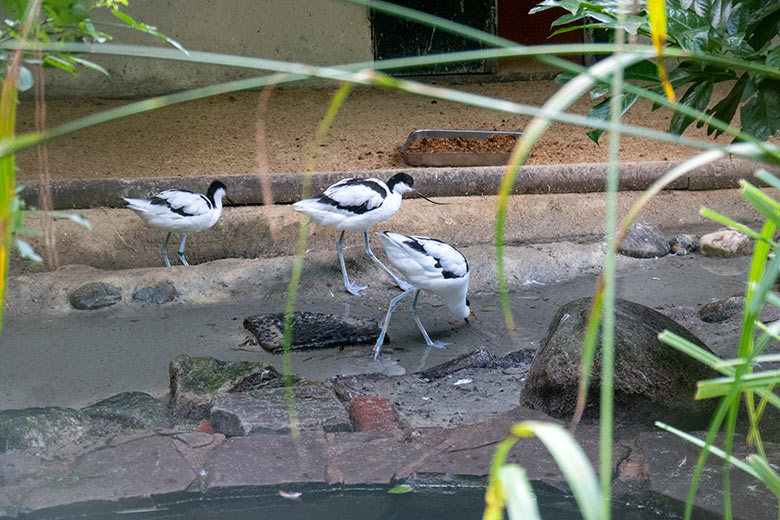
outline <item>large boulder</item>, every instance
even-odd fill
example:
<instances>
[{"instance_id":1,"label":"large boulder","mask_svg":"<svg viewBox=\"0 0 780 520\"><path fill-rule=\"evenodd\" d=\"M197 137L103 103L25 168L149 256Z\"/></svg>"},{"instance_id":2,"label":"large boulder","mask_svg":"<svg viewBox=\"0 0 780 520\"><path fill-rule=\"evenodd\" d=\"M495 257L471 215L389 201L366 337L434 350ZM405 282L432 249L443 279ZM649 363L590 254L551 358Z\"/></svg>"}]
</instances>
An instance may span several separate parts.
<instances>
[{"instance_id":1,"label":"large boulder","mask_svg":"<svg viewBox=\"0 0 780 520\"><path fill-rule=\"evenodd\" d=\"M615 411L619 420L649 424L656 420L662 420L684 428L704 428L715 404L714 400L694 400L696 381L717 376L715 371L658 340L656 335L665 330L673 332L709 351L705 344L688 330L673 320L646 306L618 298L616 302L615 325L615 367L614 371ZM591 297L569 302L558 310L536 355L521 395L521 403L557 417L566 417L574 412L579 382L584 333L591 304ZM598 409L601 366L601 349L599 345L596 352L586 410L586 417L597 417Z\"/></svg>"}]
</instances>

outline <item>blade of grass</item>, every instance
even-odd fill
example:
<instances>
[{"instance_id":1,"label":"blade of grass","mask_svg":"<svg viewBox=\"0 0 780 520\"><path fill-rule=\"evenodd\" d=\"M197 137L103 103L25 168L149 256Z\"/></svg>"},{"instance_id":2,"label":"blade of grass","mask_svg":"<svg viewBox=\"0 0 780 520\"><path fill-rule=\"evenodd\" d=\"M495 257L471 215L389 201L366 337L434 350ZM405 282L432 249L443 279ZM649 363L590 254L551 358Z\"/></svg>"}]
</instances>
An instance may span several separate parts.
<instances>
[{"instance_id":1,"label":"blade of grass","mask_svg":"<svg viewBox=\"0 0 780 520\"><path fill-rule=\"evenodd\" d=\"M506 492L506 507L508 514L510 520L542 520L539 511L537 502L531 484L527 478L525 470L515 464L509 464L501 467L498 471L498 477L502 484Z\"/></svg>"},{"instance_id":2,"label":"blade of grass","mask_svg":"<svg viewBox=\"0 0 780 520\"><path fill-rule=\"evenodd\" d=\"M603 500L596 475L588 459L573 437L563 428L557 424L538 421L524 421L513 426L510 433L517 437L537 437L551 454L564 476L578 504L581 513L585 520L598 520L608 518L609 503Z\"/></svg>"},{"instance_id":3,"label":"blade of grass","mask_svg":"<svg viewBox=\"0 0 780 520\"><path fill-rule=\"evenodd\" d=\"M617 67L612 76L610 114L611 128L609 134L609 163L607 173L607 181L605 219L606 252L603 271L601 275L604 281L602 320L602 347L599 427L600 431L600 477L604 519L609 520L612 485L613 408L614 404L614 355L615 333L615 258L618 245L616 244L618 173L620 138L619 128L622 112L620 100L623 95L623 67ZM613 33L616 47L615 56L620 56L623 49L625 34L623 30L618 28ZM625 0L617 0L617 26L622 27L625 21L627 7Z\"/></svg>"},{"instance_id":4,"label":"blade of grass","mask_svg":"<svg viewBox=\"0 0 780 520\"><path fill-rule=\"evenodd\" d=\"M285 387L285 399L290 420L292 437L299 438L300 430L294 396L291 388L292 382L292 364L291 351L293 318L298 289L303 269L308 233L308 218L301 214L296 252L293 260L292 273L288 288L288 294L285 306L283 338L283 358L282 363ZM306 173L302 188L302 199L308 198L310 194L311 174L316 165L317 153L324 141L335 117L353 86L345 82L334 94L323 119L319 124L306 165Z\"/></svg>"}]
</instances>

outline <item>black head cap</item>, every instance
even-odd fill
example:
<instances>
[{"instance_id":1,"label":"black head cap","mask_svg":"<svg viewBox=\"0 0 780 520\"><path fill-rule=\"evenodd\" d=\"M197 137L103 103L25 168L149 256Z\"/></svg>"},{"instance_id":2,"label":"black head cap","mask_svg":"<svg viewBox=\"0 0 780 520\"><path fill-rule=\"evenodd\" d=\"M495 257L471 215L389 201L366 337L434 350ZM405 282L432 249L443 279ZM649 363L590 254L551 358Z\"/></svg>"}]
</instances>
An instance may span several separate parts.
<instances>
[{"instance_id":1,"label":"black head cap","mask_svg":"<svg viewBox=\"0 0 780 520\"><path fill-rule=\"evenodd\" d=\"M214 199L214 195L219 189L223 189L226 194L227 190L225 184L220 181L216 180L210 184L206 195L212 202Z\"/></svg>"},{"instance_id":2,"label":"black head cap","mask_svg":"<svg viewBox=\"0 0 780 520\"><path fill-rule=\"evenodd\" d=\"M395 184L403 183L413 188L414 182L412 177L406 173L402 172L394 175L387 181L387 185L390 191L393 191Z\"/></svg>"}]
</instances>

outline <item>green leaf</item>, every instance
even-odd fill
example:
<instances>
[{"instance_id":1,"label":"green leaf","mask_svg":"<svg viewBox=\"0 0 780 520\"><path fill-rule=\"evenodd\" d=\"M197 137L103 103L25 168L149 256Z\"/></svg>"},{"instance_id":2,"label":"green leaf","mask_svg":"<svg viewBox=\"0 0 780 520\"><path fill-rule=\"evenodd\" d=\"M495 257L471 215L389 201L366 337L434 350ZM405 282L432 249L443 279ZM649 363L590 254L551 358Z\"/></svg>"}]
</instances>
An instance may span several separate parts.
<instances>
[{"instance_id":1,"label":"green leaf","mask_svg":"<svg viewBox=\"0 0 780 520\"><path fill-rule=\"evenodd\" d=\"M76 56L72 56L71 59L75 62L87 68L94 70L103 74L109 77L109 74L107 70L101 66L93 62Z\"/></svg>"},{"instance_id":2,"label":"green leaf","mask_svg":"<svg viewBox=\"0 0 780 520\"><path fill-rule=\"evenodd\" d=\"M2 8L13 18L17 20L21 20L24 16L29 0L2 0Z\"/></svg>"},{"instance_id":3,"label":"green leaf","mask_svg":"<svg viewBox=\"0 0 780 520\"><path fill-rule=\"evenodd\" d=\"M69 220L90 230L92 230L91 224L85 216L81 214L68 213L62 212L49 212L49 215L55 218L65 219Z\"/></svg>"},{"instance_id":4,"label":"green leaf","mask_svg":"<svg viewBox=\"0 0 780 520\"><path fill-rule=\"evenodd\" d=\"M35 263L42 263L43 260L41 256L37 254L34 250L28 243L18 238L17 237L16 242L19 253L22 259L27 259Z\"/></svg>"},{"instance_id":5,"label":"green leaf","mask_svg":"<svg viewBox=\"0 0 780 520\"><path fill-rule=\"evenodd\" d=\"M18 75L19 74L17 82L17 87L19 91L25 91L30 89L34 84L34 78L32 73L26 66L20 66Z\"/></svg>"},{"instance_id":6,"label":"green leaf","mask_svg":"<svg viewBox=\"0 0 780 520\"><path fill-rule=\"evenodd\" d=\"M612 98L608 98L592 108L589 112L588 116L591 117L606 120L610 117L610 107ZM632 94L624 93L621 99L621 117L636 101L639 95L635 94ZM586 135L598 145L598 140L604 131L600 129L590 130Z\"/></svg>"},{"instance_id":7,"label":"green leaf","mask_svg":"<svg viewBox=\"0 0 780 520\"><path fill-rule=\"evenodd\" d=\"M65 25L76 24L88 18L89 12L83 0L44 0L42 7L52 19L55 24L61 26Z\"/></svg>"},{"instance_id":8,"label":"green leaf","mask_svg":"<svg viewBox=\"0 0 780 520\"><path fill-rule=\"evenodd\" d=\"M680 100L680 103L696 109L702 111L706 108L712 95L713 85L713 81L707 80L698 83L694 83L685 93ZM670 125L670 132L679 135L693 122L695 118L677 111L672 118Z\"/></svg>"},{"instance_id":9,"label":"green leaf","mask_svg":"<svg viewBox=\"0 0 780 520\"><path fill-rule=\"evenodd\" d=\"M780 45L777 46L768 53L766 60L766 66L774 68L780 68Z\"/></svg>"},{"instance_id":10,"label":"green leaf","mask_svg":"<svg viewBox=\"0 0 780 520\"><path fill-rule=\"evenodd\" d=\"M411 492L415 489L412 486L403 484L405 485L402 485L396 486L387 491L390 494L402 494Z\"/></svg>"},{"instance_id":11,"label":"green leaf","mask_svg":"<svg viewBox=\"0 0 780 520\"><path fill-rule=\"evenodd\" d=\"M750 454L746 459L751 468L757 473L758 477L776 496L780 496L780 477L768 463L764 459L754 454Z\"/></svg>"},{"instance_id":12,"label":"green leaf","mask_svg":"<svg viewBox=\"0 0 780 520\"><path fill-rule=\"evenodd\" d=\"M76 75L75 68L72 64L64 59L57 56L52 55L48 55L44 57L44 62L49 65L58 68L71 72L74 76Z\"/></svg>"},{"instance_id":13,"label":"green leaf","mask_svg":"<svg viewBox=\"0 0 780 520\"><path fill-rule=\"evenodd\" d=\"M717 104L706 111L718 119L727 123L731 122L740 104L741 98L746 86L747 82L743 77L734 84L730 92L720 100ZM711 135L714 131L717 138L723 131L710 125L707 130L707 134Z\"/></svg>"},{"instance_id":14,"label":"green leaf","mask_svg":"<svg viewBox=\"0 0 780 520\"><path fill-rule=\"evenodd\" d=\"M508 464L501 467L498 471L498 477L504 489L504 494L506 498L506 507L508 514L509 520L541 520L541 516L539 512L537 501L530 483L523 468L515 464Z\"/></svg>"},{"instance_id":15,"label":"green leaf","mask_svg":"<svg viewBox=\"0 0 780 520\"><path fill-rule=\"evenodd\" d=\"M648 60L644 60L628 67L624 71L624 78L627 80L631 80L655 82L659 81L656 64Z\"/></svg>"},{"instance_id":16,"label":"green leaf","mask_svg":"<svg viewBox=\"0 0 780 520\"><path fill-rule=\"evenodd\" d=\"M760 140L764 140L780 131L780 92L780 81L763 80L759 86L757 96L749 100L740 110L742 129L753 136Z\"/></svg>"},{"instance_id":17,"label":"green leaf","mask_svg":"<svg viewBox=\"0 0 780 520\"><path fill-rule=\"evenodd\" d=\"M139 24L130 16L123 12L116 9L112 9L112 14L119 19L130 25L134 27Z\"/></svg>"}]
</instances>

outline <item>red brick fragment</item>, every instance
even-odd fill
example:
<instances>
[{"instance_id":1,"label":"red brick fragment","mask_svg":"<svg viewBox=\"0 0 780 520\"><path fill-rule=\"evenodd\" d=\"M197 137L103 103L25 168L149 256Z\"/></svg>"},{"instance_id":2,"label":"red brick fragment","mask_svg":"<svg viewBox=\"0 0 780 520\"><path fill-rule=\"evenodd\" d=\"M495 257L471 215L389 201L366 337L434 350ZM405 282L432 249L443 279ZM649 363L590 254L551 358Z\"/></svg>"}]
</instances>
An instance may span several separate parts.
<instances>
[{"instance_id":1,"label":"red brick fragment","mask_svg":"<svg viewBox=\"0 0 780 520\"><path fill-rule=\"evenodd\" d=\"M214 431L210 421L208 420L204 420L199 423L199 424L197 428L197 431L210 434L214 434Z\"/></svg>"},{"instance_id":2,"label":"red brick fragment","mask_svg":"<svg viewBox=\"0 0 780 520\"><path fill-rule=\"evenodd\" d=\"M381 397L363 396L359 396L352 399L350 405L350 417L354 430L358 432L362 432L375 430L386 431L395 431L401 429L394 409L389 399Z\"/></svg>"}]
</instances>

